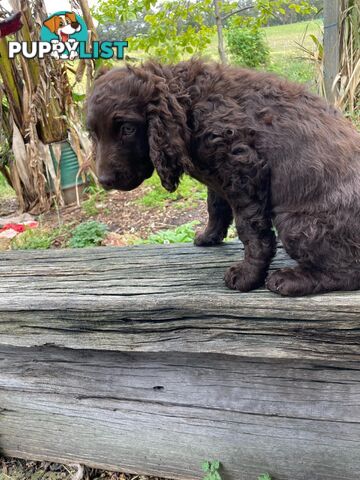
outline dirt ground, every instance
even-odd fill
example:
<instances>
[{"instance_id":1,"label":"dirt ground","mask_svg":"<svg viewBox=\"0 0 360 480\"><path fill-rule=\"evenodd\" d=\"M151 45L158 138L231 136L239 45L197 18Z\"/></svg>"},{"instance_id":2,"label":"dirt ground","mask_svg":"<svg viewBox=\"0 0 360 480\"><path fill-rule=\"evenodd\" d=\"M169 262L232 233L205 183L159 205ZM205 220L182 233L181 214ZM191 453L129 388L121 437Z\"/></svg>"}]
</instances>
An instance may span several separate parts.
<instances>
[{"instance_id":1,"label":"dirt ground","mask_svg":"<svg viewBox=\"0 0 360 480\"><path fill-rule=\"evenodd\" d=\"M196 208L184 209L179 209L179 202L170 203L161 208L150 208L139 205L136 201L144 195L145 186L131 192L127 192L113 191L108 193L106 199L96 205L99 211L97 215L91 216L91 218L104 223L108 225L110 231L123 236L125 240L127 235L133 235L145 238L149 235L163 229L167 229L175 227L194 220L198 220L202 223L206 222L207 216L205 203ZM61 216L64 223L74 222L77 224L89 219L82 208L74 205L63 208L61 212ZM56 227L58 223L57 213L53 211L43 217L44 224Z\"/></svg>"},{"instance_id":2,"label":"dirt ground","mask_svg":"<svg viewBox=\"0 0 360 480\"><path fill-rule=\"evenodd\" d=\"M196 206L184 207L181 201L167 202L163 207L145 207L137 202L146 192L146 187L141 187L131 192L114 191L107 193L105 197L94 204L97 213L89 215L84 208L84 202L89 197L84 195L80 206L73 204L61 208L58 212L54 209L36 218L44 228L55 229L62 225L70 225L74 227L83 222L90 220L96 220L106 224L113 235L109 237L109 242L104 245L122 246L128 244L129 239L135 237L146 238L150 235L161 230L174 228L180 225L193 221L198 221L199 223L196 229L200 229L206 223L207 217L206 201L200 201ZM1 199L0 206L0 217L15 214L18 206L15 198ZM65 246L66 237L60 235L53 243L53 248L60 248Z\"/></svg>"},{"instance_id":3,"label":"dirt ground","mask_svg":"<svg viewBox=\"0 0 360 480\"><path fill-rule=\"evenodd\" d=\"M94 469L77 465L66 466L55 463L28 461L17 459L1 458L0 475L0 480L166 480L159 477L150 477L139 475L130 475L122 473L117 473Z\"/></svg>"},{"instance_id":4,"label":"dirt ground","mask_svg":"<svg viewBox=\"0 0 360 480\"><path fill-rule=\"evenodd\" d=\"M1 198L0 205L0 217L4 217L9 216L15 214L18 208L18 204L16 198Z\"/></svg>"}]
</instances>

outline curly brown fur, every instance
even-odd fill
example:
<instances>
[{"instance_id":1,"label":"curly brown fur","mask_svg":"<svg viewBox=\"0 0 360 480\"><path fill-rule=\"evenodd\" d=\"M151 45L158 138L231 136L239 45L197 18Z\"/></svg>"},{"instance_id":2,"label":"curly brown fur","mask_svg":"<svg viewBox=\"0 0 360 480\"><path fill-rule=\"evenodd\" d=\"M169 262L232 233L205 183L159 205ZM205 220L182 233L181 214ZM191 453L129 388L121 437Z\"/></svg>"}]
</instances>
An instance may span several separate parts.
<instances>
[{"instance_id":1,"label":"curly brown fur","mask_svg":"<svg viewBox=\"0 0 360 480\"><path fill-rule=\"evenodd\" d=\"M336 290L360 289L360 134L336 109L300 85L291 83L271 74L193 60L166 67L150 61L140 67L128 67L112 70L97 79L88 103L87 124L96 144L98 176L104 187L128 190L135 188L156 169L165 188L172 192L176 188L183 173L187 173L207 185L209 221L205 231L196 237L195 244L205 246L221 243L233 219L240 239L245 247L245 260L230 267L225 274L226 286L246 292L263 284L276 249L273 223L286 250L298 263L298 267L274 271L266 279L267 288L277 293L294 296Z\"/></svg>"}]
</instances>

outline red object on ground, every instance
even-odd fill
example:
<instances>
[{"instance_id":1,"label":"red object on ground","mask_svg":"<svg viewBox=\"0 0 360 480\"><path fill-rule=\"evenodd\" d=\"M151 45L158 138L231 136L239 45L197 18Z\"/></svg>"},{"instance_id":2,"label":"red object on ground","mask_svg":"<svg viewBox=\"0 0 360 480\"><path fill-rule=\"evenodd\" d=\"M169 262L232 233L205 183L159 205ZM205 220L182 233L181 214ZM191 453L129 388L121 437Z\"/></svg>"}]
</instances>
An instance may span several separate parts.
<instances>
[{"instance_id":1,"label":"red object on ground","mask_svg":"<svg viewBox=\"0 0 360 480\"><path fill-rule=\"evenodd\" d=\"M1 230L0 228L0 233L7 230L11 229L19 233L20 233L24 232L26 228L25 225L21 224L12 224L11 223L4 225L4 226Z\"/></svg>"},{"instance_id":2,"label":"red object on ground","mask_svg":"<svg viewBox=\"0 0 360 480\"><path fill-rule=\"evenodd\" d=\"M22 25L21 18L21 12L17 12L4 20L0 22L0 38L2 38L6 36L14 33L21 29Z\"/></svg>"},{"instance_id":3,"label":"red object on ground","mask_svg":"<svg viewBox=\"0 0 360 480\"><path fill-rule=\"evenodd\" d=\"M23 232L27 229L35 228L38 226L38 222L27 222L23 224L16 224L12 223L6 224L0 229L0 233L1 233L7 230L13 230L18 233L22 233Z\"/></svg>"}]
</instances>

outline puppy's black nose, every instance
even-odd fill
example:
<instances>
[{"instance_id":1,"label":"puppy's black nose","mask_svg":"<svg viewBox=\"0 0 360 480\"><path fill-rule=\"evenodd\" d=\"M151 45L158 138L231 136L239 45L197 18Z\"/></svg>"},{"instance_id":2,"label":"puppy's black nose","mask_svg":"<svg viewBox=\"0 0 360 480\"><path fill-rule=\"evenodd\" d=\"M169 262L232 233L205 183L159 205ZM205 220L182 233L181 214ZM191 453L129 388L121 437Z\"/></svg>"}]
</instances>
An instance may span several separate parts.
<instances>
[{"instance_id":1,"label":"puppy's black nose","mask_svg":"<svg viewBox=\"0 0 360 480\"><path fill-rule=\"evenodd\" d=\"M102 175L98 177L98 179L100 183L103 187L104 189L109 190L113 188L114 183L112 177L106 175Z\"/></svg>"},{"instance_id":2,"label":"puppy's black nose","mask_svg":"<svg viewBox=\"0 0 360 480\"><path fill-rule=\"evenodd\" d=\"M72 28L76 29L78 28L80 24L76 21L75 22L71 22L71 24Z\"/></svg>"}]
</instances>

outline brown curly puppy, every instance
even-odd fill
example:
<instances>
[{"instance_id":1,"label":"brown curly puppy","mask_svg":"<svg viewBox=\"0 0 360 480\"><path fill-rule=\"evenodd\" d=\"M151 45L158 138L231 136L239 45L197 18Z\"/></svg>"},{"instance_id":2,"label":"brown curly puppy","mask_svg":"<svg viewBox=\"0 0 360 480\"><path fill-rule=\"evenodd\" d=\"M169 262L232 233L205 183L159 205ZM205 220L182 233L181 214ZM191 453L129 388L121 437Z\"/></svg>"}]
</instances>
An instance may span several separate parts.
<instances>
[{"instance_id":1,"label":"brown curly puppy","mask_svg":"<svg viewBox=\"0 0 360 480\"><path fill-rule=\"evenodd\" d=\"M193 60L172 66L164 66L151 62L139 67L128 67L111 70L98 78L88 102L87 123L96 146L96 160L99 180L106 189L133 190L156 169L165 188L170 191L175 190L183 173L187 173L207 185L209 220L206 230L195 239L196 245L204 246L220 244L234 218L239 238L245 246L245 258L228 269L225 275L226 286L246 292L262 285L266 279L267 288L283 295L300 295L337 290L360 289L360 134L336 109L304 88L271 74ZM298 262L298 266L275 271L266 278L270 262L275 254L276 246L273 223L287 252Z\"/></svg>"}]
</instances>

